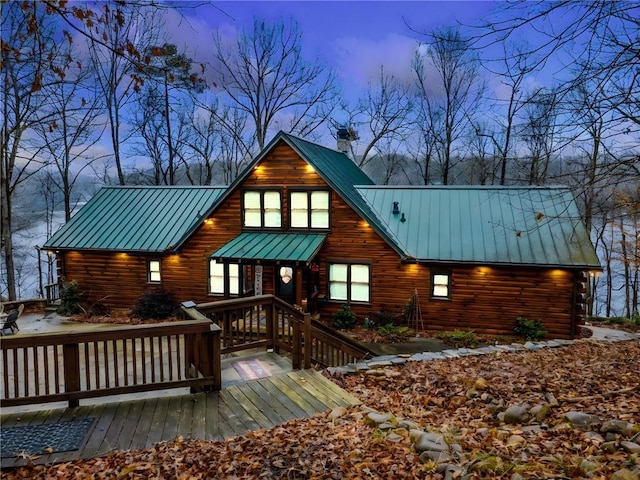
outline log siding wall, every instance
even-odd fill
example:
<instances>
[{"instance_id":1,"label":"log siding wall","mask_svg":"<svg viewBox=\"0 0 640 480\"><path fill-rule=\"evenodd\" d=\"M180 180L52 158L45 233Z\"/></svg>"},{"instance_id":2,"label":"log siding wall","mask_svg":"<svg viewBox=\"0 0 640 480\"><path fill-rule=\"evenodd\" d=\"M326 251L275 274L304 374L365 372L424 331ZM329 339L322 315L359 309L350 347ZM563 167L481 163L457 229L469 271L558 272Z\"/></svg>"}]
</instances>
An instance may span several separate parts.
<instances>
[{"instance_id":1,"label":"log siding wall","mask_svg":"<svg viewBox=\"0 0 640 480\"><path fill-rule=\"evenodd\" d=\"M536 268L404 264L397 253L357 214L335 192L331 192L330 231L323 247L314 261L319 265L320 293L328 296L328 262L333 259L361 260L371 264L371 302L367 304L353 304L352 308L361 319L381 311L401 314L414 291L418 291L424 326L433 330L472 329L478 333L511 334L517 316L543 320L551 336L565 338L571 337L577 272ZM129 308L138 296L149 288L163 288L171 292L177 302L185 301L206 302L222 298L207 295L209 255L242 232L241 194L245 188L274 186L282 191L282 230L288 230L288 195L291 188L316 186L328 187L322 178L317 174L285 144L279 144L267 155L264 160L200 227L177 254L162 255L162 283L158 285L147 284L146 264L149 258L159 258L157 254L149 256L117 253L66 252L58 255L66 280L76 280L91 301L98 301L111 308ZM451 295L449 299L430 299L430 271L449 270L452 275ZM263 276L263 294L274 294L275 268L265 264ZM320 311L326 321L343 304L328 300ZM309 288L305 281L302 291L307 292Z\"/></svg>"}]
</instances>

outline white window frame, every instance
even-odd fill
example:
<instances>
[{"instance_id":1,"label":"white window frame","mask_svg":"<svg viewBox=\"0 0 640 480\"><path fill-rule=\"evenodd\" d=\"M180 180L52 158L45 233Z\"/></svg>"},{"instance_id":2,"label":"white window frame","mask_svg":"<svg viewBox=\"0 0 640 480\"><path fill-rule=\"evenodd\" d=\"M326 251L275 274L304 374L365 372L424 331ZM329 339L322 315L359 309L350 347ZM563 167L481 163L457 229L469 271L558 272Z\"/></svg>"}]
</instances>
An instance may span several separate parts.
<instances>
[{"instance_id":1,"label":"white window frame","mask_svg":"<svg viewBox=\"0 0 640 480\"><path fill-rule=\"evenodd\" d=\"M370 263L358 262L333 261L329 263L328 274L329 300L338 302L371 304L371 273L372 269ZM354 281L353 278L357 268L363 267L367 269L366 282L362 281ZM367 293L366 298L356 297L356 287L366 286ZM344 295L336 295L336 287L343 284L343 290L347 293ZM338 273L339 268L346 271L346 278L334 278Z\"/></svg>"},{"instance_id":2,"label":"white window frame","mask_svg":"<svg viewBox=\"0 0 640 480\"><path fill-rule=\"evenodd\" d=\"M292 190L289 195L289 207L290 216L289 220L290 228L313 229L326 230L330 228L330 206L331 198L329 190ZM320 208L314 207L314 197L318 198L321 195L326 195L326 208ZM321 218L327 220L321 225L317 225L314 219L314 213L325 213ZM299 197L301 202L294 201L294 197Z\"/></svg>"},{"instance_id":3,"label":"white window frame","mask_svg":"<svg viewBox=\"0 0 640 480\"><path fill-rule=\"evenodd\" d=\"M243 227L248 228L282 228L282 194L280 190L268 190L270 189L260 190L244 190L242 196L242 217ZM247 218L251 218L255 216L258 211L258 207L247 208L247 197L250 195L259 195L259 212L260 218L259 222L255 222L247 223ZM277 195L277 208L267 206L270 197ZM277 218L275 222L270 219ZM267 197L266 202L264 197ZM275 217L273 214L277 214Z\"/></svg>"},{"instance_id":4,"label":"white window frame","mask_svg":"<svg viewBox=\"0 0 640 480\"><path fill-rule=\"evenodd\" d=\"M208 292L209 295L236 297L247 292L243 280L245 276L245 265L241 270L240 264L234 263L220 263L213 258L209 259ZM214 278L217 280L214 286Z\"/></svg>"},{"instance_id":5,"label":"white window frame","mask_svg":"<svg viewBox=\"0 0 640 480\"><path fill-rule=\"evenodd\" d=\"M450 271L437 270L439 271L431 271L431 297L434 299L450 299L451 297L452 276Z\"/></svg>"},{"instance_id":6,"label":"white window frame","mask_svg":"<svg viewBox=\"0 0 640 480\"><path fill-rule=\"evenodd\" d=\"M152 259L147 261L147 283L152 284L162 284L162 269L161 260L157 259Z\"/></svg>"}]
</instances>

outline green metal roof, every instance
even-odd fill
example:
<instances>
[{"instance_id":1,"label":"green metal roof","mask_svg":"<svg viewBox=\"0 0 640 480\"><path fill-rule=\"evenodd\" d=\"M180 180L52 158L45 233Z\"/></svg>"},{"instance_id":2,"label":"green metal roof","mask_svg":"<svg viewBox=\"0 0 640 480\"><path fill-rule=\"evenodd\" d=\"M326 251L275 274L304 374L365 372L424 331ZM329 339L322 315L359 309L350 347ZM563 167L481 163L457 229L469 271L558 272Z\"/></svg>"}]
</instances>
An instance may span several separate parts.
<instances>
[{"instance_id":1,"label":"green metal roof","mask_svg":"<svg viewBox=\"0 0 640 480\"><path fill-rule=\"evenodd\" d=\"M274 261L309 262L318 252L326 239L326 235L322 234L278 233L242 233L219 249L210 256L216 260L237 262L245 260L258 261Z\"/></svg>"},{"instance_id":2,"label":"green metal roof","mask_svg":"<svg viewBox=\"0 0 640 480\"><path fill-rule=\"evenodd\" d=\"M484 187L480 186L398 187L358 187L359 192L409 258L424 262L449 262L456 263L537 265L600 269L600 265L587 231L581 220L577 206L569 189L562 187ZM393 202L398 202L400 214L392 214ZM401 221L403 213L406 221Z\"/></svg>"},{"instance_id":3,"label":"green metal roof","mask_svg":"<svg viewBox=\"0 0 640 480\"><path fill-rule=\"evenodd\" d=\"M227 187L168 187L119 186L102 188L72 219L59 230L44 244L44 248L55 249L85 249L130 252L162 252L174 249L191 234L225 191Z\"/></svg>"}]
</instances>

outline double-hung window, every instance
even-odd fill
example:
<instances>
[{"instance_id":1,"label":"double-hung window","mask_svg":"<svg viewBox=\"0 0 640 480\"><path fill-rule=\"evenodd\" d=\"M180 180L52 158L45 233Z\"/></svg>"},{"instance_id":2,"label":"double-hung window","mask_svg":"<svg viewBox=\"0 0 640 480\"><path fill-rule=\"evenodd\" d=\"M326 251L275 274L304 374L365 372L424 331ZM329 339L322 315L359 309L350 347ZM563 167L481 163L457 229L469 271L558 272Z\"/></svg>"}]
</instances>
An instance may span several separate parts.
<instances>
[{"instance_id":1,"label":"double-hung window","mask_svg":"<svg viewBox=\"0 0 640 480\"><path fill-rule=\"evenodd\" d=\"M371 268L369 264L359 263L329 263L329 295L330 299L335 301L358 302L368 303L371 301L370 278Z\"/></svg>"},{"instance_id":2,"label":"double-hung window","mask_svg":"<svg viewBox=\"0 0 640 480\"><path fill-rule=\"evenodd\" d=\"M290 193L290 228L319 229L329 229L329 213L330 197L328 191L294 191Z\"/></svg>"},{"instance_id":3,"label":"double-hung window","mask_svg":"<svg viewBox=\"0 0 640 480\"><path fill-rule=\"evenodd\" d=\"M281 196L280 191L274 190L252 190L243 192L243 227L269 228L277 228L281 227Z\"/></svg>"},{"instance_id":4,"label":"double-hung window","mask_svg":"<svg viewBox=\"0 0 640 480\"><path fill-rule=\"evenodd\" d=\"M154 283L158 284L161 283L161 260L149 260L147 263L147 283Z\"/></svg>"},{"instance_id":5,"label":"double-hung window","mask_svg":"<svg viewBox=\"0 0 640 480\"><path fill-rule=\"evenodd\" d=\"M433 271L431 277L431 294L432 298L439 299L446 299L450 298L451 290L451 273L447 271Z\"/></svg>"},{"instance_id":6,"label":"double-hung window","mask_svg":"<svg viewBox=\"0 0 640 480\"><path fill-rule=\"evenodd\" d=\"M244 292L242 285L243 277L240 265L236 264L231 264L219 263L215 260L211 258L209 269L209 293L214 295L237 296Z\"/></svg>"}]
</instances>

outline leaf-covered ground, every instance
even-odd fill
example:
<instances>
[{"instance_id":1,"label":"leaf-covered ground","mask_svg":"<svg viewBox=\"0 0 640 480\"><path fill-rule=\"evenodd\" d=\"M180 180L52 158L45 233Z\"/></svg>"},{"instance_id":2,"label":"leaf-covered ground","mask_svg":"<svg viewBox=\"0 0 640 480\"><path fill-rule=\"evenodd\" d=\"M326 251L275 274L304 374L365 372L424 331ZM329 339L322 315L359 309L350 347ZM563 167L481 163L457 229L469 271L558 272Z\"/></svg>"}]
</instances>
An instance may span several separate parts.
<instances>
[{"instance_id":1,"label":"leaf-covered ground","mask_svg":"<svg viewBox=\"0 0 640 480\"><path fill-rule=\"evenodd\" d=\"M255 432L224 442L187 441L182 439L157 445L154 449L113 453L104 457L46 467L30 467L2 473L2 478L57 479L86 478L263 478L384 479L409 478L443 478L435 463L421 461L404 429L383 430L366 426L363 420L368 408L408 419L426 431L439 432L462 449L451 463L461 467L449 474L451 478L584 478L608 479L624 473L635 479L640 471L640 454L626 452L620 445L640 430L640 342L598 343L586 340L567 347L535 351L422 362L384 368L373 374L352 375L334 380L361 400L364 405L342 412L334 411L309 419L289 422L272 430ZM546 404L556 398L544 420L506 425L500 420L500 412L512 404ZM569 410L597 415L601 419L587 432L574 428L563 419ZM633 434L594 434L606 420L624 420L634 425ZM608 450L602 446L606 440L610 441Z\"/></svg>"}]
</instances>

